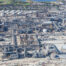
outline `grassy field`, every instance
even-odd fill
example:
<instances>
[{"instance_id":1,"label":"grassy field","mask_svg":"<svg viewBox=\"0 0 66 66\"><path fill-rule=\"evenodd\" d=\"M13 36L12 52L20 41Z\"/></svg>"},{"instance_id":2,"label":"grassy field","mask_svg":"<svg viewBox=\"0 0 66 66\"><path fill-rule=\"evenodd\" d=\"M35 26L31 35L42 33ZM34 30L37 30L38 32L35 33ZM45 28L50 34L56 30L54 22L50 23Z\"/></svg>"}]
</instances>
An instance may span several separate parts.
<instances>
[{"instance_id":1,"label":"grassy field","mask_svg":"<svg viewBox=\"0 0 66 66\"><path fill-rule=\"evenodd\" d=\"M12 0L0 0L0 5L11 4L12 2Z\"/></svg>"},{"instance_id":2,"label":"grassy field","mask_svg":"<svg viewBox=\"0 0 66 66\"><path fill-rule=\"evenodd\" d=\"M22 1L18 2L20 1L14 2L14 0L0 0L0 5L11 5L9 4L18 5L30 5L32 3L26 2L20 2ZM47 1L46 3L48 3Z\"/></svg>"},{"instance_id":3,"label":"grassy field","mask_svg":"<svg viewBox=\"0 0 66 66\"><path fill-rule=\"evenodd\" d=\"M30 5L30 3L24 2L13 2L13 0L0 0L0 5L6 5L10 4L19 5Z\"/></svg>"}]
</instances>

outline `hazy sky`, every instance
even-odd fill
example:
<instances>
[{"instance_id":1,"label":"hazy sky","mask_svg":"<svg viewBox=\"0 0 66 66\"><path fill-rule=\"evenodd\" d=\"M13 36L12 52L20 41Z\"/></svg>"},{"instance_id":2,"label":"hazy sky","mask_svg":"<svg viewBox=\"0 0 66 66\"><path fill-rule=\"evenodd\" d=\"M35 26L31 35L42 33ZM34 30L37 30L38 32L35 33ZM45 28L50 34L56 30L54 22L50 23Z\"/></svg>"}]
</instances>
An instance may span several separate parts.
<instances>
[{"instance_id":1,"label":"hazy sky","mask_svg":"<svg viewBox=\"0 0 66 66\"><path fill-rule=\"evenodd\" d=\"M57 1L55 0L31 0L34 1ZM23 0L21 1L25 1L27 0Z\"/></svg>"}]
</instances>

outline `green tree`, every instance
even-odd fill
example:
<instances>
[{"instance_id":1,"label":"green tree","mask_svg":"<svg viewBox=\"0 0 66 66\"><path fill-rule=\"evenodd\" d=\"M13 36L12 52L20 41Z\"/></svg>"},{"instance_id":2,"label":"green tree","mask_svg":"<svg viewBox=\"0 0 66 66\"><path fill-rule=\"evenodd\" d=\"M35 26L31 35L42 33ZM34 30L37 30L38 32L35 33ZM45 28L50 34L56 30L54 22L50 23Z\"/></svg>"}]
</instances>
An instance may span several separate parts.
<instances>
[{"instance_id":1,"label":"green tree","mask_svg":"<svg viewBox=\"0 0 66 66\"><path fill-rule=\"evenodd\" d=\"M33 0L28 0L26 1L31 3L32 1Z\"/></svg>"}]
</instances>

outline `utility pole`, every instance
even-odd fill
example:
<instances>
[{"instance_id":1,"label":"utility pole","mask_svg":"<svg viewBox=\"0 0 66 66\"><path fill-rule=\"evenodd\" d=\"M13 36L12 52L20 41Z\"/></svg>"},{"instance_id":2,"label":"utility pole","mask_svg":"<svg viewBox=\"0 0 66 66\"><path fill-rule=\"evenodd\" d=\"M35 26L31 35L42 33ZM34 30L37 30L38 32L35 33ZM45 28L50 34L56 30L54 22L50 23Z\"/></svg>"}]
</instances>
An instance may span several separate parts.
<instances>
[{"instance_id":1,"label":"utility pole","mask_svg":"<svg viewBox=\"0 0 66 66\"><path fill-rule=\"evenodd\" d=\"M27 36L28 32L28 28L26 26L27 30L26 28L26 34L25 38L24 42L25 40L24 45L24 57L28 56L27 55L27 51L28 39L28 34Z\"/></svg>"}]
</instances>

